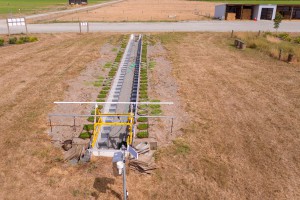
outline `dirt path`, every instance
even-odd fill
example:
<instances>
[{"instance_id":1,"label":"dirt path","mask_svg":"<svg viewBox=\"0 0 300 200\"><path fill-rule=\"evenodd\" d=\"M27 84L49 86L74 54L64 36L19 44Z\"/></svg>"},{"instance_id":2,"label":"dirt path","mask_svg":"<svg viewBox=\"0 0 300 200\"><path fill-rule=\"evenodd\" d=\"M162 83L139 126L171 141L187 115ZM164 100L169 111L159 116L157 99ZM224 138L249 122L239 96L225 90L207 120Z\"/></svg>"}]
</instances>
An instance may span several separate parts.
<instances>
[{"instance_id":1,"label":"dirt path","mask_svg":"<svg viewBox=\"0 0 300 200\"><path fill-rule=\"evenodd\" d=\"M203 2L180 0L146 0L148 1L140 0L128 0L123 2L106 7L101 8L87 12L83 12L52 19L50 20L63 21L78 21L78 19L82 21L106 21L110 22L133 21L174 21L193 20L197 20L208 19L203 16L213 16L216 3Z\"/></svg>"}]
</instances>

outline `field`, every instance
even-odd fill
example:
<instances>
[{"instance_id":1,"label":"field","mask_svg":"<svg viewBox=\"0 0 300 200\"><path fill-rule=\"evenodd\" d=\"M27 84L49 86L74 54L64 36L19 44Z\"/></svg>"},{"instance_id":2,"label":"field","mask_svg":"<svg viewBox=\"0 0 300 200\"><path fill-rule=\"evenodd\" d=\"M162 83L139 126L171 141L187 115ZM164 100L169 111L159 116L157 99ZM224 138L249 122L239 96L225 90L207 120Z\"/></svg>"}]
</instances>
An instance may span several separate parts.
<instances>
[{"instance_id":1,"label":"field","mask_svg":"<svg viewBox=\"0 0 300 200\"><path fill-rule=\"evenodd\" d=\"M150 35L149 57L157 63L150 76L151 94L163 101L172 100L177 106L165 113L177 115L176 128L182 135L173 141L163 133L156 133L167 137L160 140L166 143L161 147L155 157L159 168L153 176L141 176L131 172L128 177L128 191L131 199L299 199L300 189L299 131L300 127L300 83L300 64L288 64L270 57L252 48L242 52L232 47L233 40L229 34L211 33L170 33ZM0 177L0 199L120 199L122 195L122 181L120 177L116 178L112 175L111 160L102 158L86 164L73 166L63 161L61 152L53 146L51 139L47 134L47 114L53 112L53 101L80 97L84 95L87 101L92 100L97 93L85 96L85 89L97 90L87 83L96 80L98 76L105 72L100 66L114 58L116 53L114 49L120 45L120 35L112 34L60 34L50 35L37 35L39 42L22 45L1 47L0 52L2 56L0 63L1 80L0 137L0 148L2 157ZM78 94L73 92L75 88L79 89Z\"/></svg>"},{"instance_id":2,"label":"field","mask_svg":"<svg viewBox=\"0 0 300 200\"><path fill-rule=\"evenodd\" d=\"M83 12L64 16L56 18L52 18L51 21L75 21L79 20L94 21L106 21L111 22L118 21L116 22L129 21L174 21L208 19L207 17L214 15L214 8L217 3L201 2L190 1L180 0L149 0L145 1L141 0L128 0L123 2L109 6L101 8L87 12Z\"/></svg>"},{"instance_id":3,"label":"field","mask_svg":"<svg viewBox=\"0 0 300 200\"><path fill-rule=\"evenodd\" d=\"M69 4L68 6L68 1L64 0L50 0L46 1L40 0L31 0L27 1L17 0L12 1L6 0L0 0L0 16L3 16L11 14L16 15L33 14L41 12L51 11L58 10L62 10L70 8ZM89 3L90 4L100 3L104 1L100 0L90 0Z\"/></svg>"}]
</instances>

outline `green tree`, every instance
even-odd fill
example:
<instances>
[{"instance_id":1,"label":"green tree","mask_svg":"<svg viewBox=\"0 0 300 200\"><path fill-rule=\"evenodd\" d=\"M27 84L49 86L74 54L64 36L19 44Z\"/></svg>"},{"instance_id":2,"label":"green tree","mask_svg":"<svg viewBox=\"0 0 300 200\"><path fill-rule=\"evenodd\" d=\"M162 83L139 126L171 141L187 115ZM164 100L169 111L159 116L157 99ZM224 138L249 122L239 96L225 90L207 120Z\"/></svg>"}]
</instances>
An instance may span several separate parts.
<instances>
[{"instance_id":1,"label":"green tree","mask_svg":"<svg viewBox=\"0 0 300 200\"><path fill-rule=\"evenodd\" d=\"M276 29L276 33L278 29L283 18L283 17L278 11L275 16L274 23L274 28Z\"/></svg>"}]
</instances>

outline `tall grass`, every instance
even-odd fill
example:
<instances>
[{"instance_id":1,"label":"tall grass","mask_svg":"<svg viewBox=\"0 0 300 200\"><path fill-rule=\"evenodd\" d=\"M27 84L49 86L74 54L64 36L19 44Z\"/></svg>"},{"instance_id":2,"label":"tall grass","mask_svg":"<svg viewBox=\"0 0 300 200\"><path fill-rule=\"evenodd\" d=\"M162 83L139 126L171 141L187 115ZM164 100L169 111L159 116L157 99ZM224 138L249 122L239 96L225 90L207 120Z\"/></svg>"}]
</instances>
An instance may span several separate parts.
<instances>
[{"instance_id":1,"label":"tall grass","mask_svg":"<svg viewBox=\"0 0 300 200\"><path fill-rule=\"evenodd\" d=\"M289 54L293 54L298 58L300 58L300 45L292 41L290 42L279 38L274 35L267 33L266 33L262 36L257 36L257 34L255 33L238 33L237 32L236 37L246 42L248 48L256 49L269 55L277 58L279 55L280 50L282 50L282 58L285 59L288 55Z\"/></svg>"}]
</instances>

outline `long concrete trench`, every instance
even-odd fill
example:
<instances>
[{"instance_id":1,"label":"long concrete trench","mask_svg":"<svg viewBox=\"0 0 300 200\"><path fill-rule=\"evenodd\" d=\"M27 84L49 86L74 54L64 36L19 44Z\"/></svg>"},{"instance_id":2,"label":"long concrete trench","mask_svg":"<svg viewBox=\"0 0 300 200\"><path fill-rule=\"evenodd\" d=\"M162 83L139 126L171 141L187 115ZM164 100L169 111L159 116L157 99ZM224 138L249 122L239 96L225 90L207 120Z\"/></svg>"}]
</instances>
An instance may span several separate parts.
<instances>
[{"instance_id":1,"label":"long concrete trench","mask_svg":"<svg viewBox=\"0 0 300 200\"><path fill-rule=\"evenodd\" d=\"M103 112L104 114L111 113L109 114L118 113L129 113L131 108L129 104L117 104L112 102L133 102L133 110L132 111L136 113L136 105L138 105L134 103L138 101L139 70L140 66L140 62L142 46L142 35L136 35L132 34L129 40L125 50L112 85L107 101L112 103L104 105ZM122 142L126 141L127 133L127 126L103 126L99 134L97 139L96 146L93 150L93 154L96 156L107 156L112 157L115 151L119 151L120 145ZM114 117L108 116L101 119L106 122L127 122L128 117Z\"/></svg>"}]
</instances>

